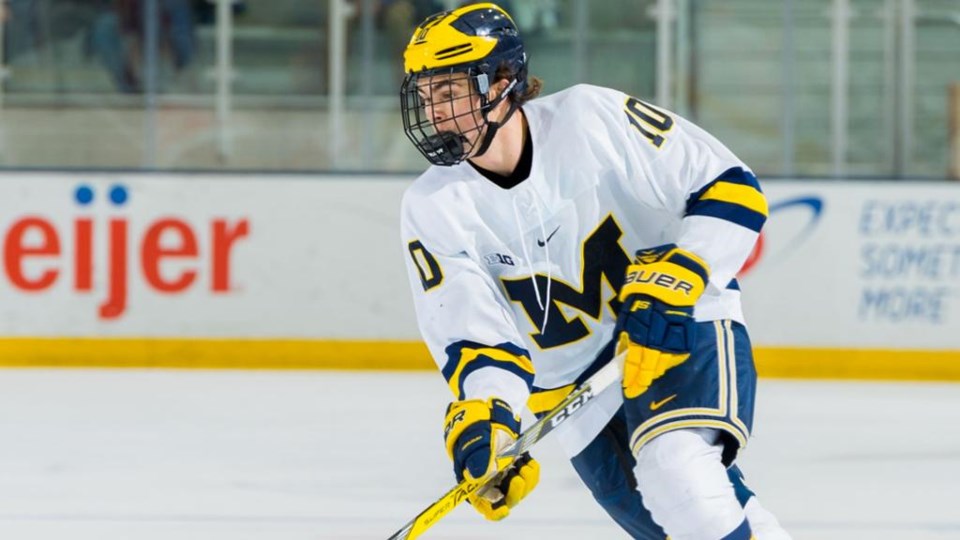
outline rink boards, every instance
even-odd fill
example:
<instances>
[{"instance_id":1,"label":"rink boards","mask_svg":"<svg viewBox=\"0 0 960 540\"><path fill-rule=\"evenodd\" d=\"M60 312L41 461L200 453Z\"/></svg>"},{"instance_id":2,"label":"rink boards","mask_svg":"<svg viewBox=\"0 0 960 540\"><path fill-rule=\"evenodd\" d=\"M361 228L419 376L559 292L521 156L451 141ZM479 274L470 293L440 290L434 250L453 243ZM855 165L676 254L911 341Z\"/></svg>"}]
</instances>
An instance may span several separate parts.
<instances>
[{"instance_id":1,"label":"rink boards","mask_svg":"<svg viewBox=\"0 0 960 540\"><path fill-rule=\"evenodd\" d=\"M433 365L419 339L402 259L405 255L398 232L400 198L410 176L323 176L25 172L0 174L0 237L4 256L0 285L0 366L98 366L296 369L423 369ZM867 181L849 182L798 180L765 182L771 212L760 242L740 276L746 313L761 373L769 376L960 380L960 185L943 182Z\"/></svg>"}]
</instances>

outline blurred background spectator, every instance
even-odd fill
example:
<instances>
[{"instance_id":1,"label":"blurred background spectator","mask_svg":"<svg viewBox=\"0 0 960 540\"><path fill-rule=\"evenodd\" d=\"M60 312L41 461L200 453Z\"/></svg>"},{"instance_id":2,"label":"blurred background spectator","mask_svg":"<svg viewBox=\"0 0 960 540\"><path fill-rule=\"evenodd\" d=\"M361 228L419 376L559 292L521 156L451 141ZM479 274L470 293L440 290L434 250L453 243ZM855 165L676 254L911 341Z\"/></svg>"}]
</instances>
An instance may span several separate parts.
<instances>
[{"instance_id":1,"label":"blurred background spectator","mask_svg":"<svg viewBox=\"0 0 960 540\"><path fill-rule=\"evenodd\" d=\"M116 89L122 92L139 92L142 88L141 63L144 47L144 0L113 0L101 6L91 28L91 46L94 53L108 71ZM196 55L196 26L193 0L155 0L158 11L159 44L164 55L169 57L175 73L180 73Z\"/></svg>"}]
</instances>

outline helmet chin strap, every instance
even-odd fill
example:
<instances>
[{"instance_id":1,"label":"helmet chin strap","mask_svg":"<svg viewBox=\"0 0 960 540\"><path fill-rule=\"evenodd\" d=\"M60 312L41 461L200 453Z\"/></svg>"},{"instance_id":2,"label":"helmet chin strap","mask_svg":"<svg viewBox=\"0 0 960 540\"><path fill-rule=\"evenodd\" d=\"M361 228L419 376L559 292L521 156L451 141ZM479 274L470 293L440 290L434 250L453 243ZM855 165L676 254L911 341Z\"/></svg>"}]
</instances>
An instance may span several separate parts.
<instances>
[{"instance_id":1,"label":"helmet chin strap","mask_svg":"<svg viewBox=\"0 0 960 540\"><path fill-rule=\"evenodd\" d=\"M487 114L495 108L510 92L517 85L517 81L515 78L496 99L489 104L487 110L484 114L484 118L487 122L487 129L477 153L470 157L480 157L488 150L491 143L499 129L508 122L518 107L513 101L509 101L509 108L506 114L502 120L498 122L494 122L487 120Z\"/></svg>"}]
</instances>

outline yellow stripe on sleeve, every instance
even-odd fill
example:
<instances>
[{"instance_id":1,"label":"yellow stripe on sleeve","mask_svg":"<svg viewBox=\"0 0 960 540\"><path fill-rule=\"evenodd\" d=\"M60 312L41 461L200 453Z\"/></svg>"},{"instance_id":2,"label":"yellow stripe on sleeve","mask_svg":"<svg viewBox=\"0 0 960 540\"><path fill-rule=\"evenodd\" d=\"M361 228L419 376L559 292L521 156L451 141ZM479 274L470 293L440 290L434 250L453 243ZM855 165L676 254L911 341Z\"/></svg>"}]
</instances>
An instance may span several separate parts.
<instances>
[{"instance_id":1,"label":"yellow stripe on sleeve","mask_svg":"<svg viewBox=\"0 0 960 540\"><path fill-rule=\"evenodd\" d=\"M767 201L763 194L755 188L751 186L721 181L718 181L704 193L700 200L714 200L736 204L744 207L766 216L769 214Z\"/></svg>"},{"instance_id":2,"label":"yellow stripe on sleeve","mask_svg":"<svg viewBox=\"0 0 960 540\"><path fill-rule=\"evenodd\" d=\"M486 357L495 361L512 364L529 373L534 374L535 370L531 361L526 356L517 356L501 349L493 348L478 348L476 349L464 348L462 352L456 369L450 378L448 383L455 397L460 395L460 382L461 374L470 363L481 357Z\"/></svg>"}]
</instances>

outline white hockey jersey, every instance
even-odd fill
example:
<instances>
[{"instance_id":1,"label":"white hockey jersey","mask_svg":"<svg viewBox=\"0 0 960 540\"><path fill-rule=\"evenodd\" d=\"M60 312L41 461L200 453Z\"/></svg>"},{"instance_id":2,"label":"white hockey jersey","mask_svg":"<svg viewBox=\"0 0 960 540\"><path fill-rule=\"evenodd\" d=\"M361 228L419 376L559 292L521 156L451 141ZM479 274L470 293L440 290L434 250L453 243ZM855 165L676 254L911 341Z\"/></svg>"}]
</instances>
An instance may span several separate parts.
<instances>
[{"instance_id":1,"label":"white hockey jersey","mask_svg":"<svg viewBox=\"0 0 960 540\"><path fill-rule=\"evenodd\" d=\"M523 105L534 150L529 178L512 188L503 189L481 175L469 163L428 169L406 192L402 204L402 236L420 331L456 399L500 397L519 412L528 401L532 412L546 411L560 401L572 387L611 358L613 332L619 307L616 296L635 251L672 242L700 256L710 266L710 283L695 308L696 320L732 319L743 323L739 291L734 278L751 251L768 210L754 174L721 143L690 122L617 91L581 84ZM554 432L568 455L576 455L604 426L621 405L620 391L615 386Z\"/></svg>"}]
</instances>

